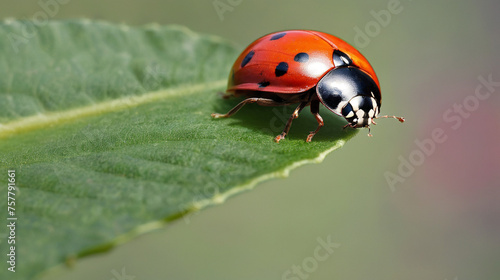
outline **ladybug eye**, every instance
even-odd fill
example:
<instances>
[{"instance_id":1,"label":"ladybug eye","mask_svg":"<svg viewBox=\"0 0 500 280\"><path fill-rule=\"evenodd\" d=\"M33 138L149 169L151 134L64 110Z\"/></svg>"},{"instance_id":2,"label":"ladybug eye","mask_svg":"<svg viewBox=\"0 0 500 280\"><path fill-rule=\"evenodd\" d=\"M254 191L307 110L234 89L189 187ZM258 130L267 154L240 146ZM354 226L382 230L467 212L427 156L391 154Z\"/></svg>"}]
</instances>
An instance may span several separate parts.
<instances>
[{"instance_id":1,"label":"ladybug eye","mask_svg":"<svg viewBox=\"0 0 500 280\"><path fill-rule=\"evenodd\" d=\"M348 66L353 64L353 63L349 56L343 52L339 50L335 50L333 53L333 60L335 67Z\"/></svg>"}]
</instances>

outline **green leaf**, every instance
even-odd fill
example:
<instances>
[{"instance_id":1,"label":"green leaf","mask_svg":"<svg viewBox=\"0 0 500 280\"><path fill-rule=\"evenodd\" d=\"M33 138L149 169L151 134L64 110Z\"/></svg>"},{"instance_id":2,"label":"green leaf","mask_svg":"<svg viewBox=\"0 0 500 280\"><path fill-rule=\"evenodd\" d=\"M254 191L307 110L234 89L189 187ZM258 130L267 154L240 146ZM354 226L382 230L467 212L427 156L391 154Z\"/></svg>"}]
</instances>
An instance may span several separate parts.
<instances>
[{"instance_id":1,"label":"green leaf","mask_svg":"<svg viewBox=\"0 0 500 280\"><path fill-rule=\"evenodd\" d=\"M189 213L209 205L223 202L227 197L252 187L262 180L287 175L290 170L305 163L321 161L328 153L340 147L355 133L351 130L342 131L342 120L322 110L326 124L310 144L304 141L308 133L317 127L315 119L306 111L294 122L289 137L278 144L272 141L294 108L248 105L232 118L213 120L210 113L229 111L239 100L224 100L215 92L224 90L228 71L240 49L224 40L212 36L200 35L178 26L157 26L133 27L81 20L36 25L28 21L5 21L0 26L0 138L2 194L0 209L7 210L7 169L15 170L18 190L15 196L16 238L16 274L1 270L0 278L12 277L29 278L51 267L90 254L107 250L140 234L161 227ZM8 252L6 226L2 229L1 253Z\"/></svg>"}]
</instances>

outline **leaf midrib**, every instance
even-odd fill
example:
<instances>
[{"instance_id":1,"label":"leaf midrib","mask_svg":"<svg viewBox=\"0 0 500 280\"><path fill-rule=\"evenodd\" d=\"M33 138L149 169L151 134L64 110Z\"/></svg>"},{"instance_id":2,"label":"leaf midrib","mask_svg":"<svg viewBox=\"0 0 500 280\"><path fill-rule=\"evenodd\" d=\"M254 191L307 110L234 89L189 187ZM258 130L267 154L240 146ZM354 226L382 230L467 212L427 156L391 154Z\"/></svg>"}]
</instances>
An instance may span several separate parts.
<instances>
[{"instance_id":1,"label":"leaf midrib","mask_svg":"<svg viewBox=\"0 0 500 280\"><path fill-rule=\"evenodd\" d=\"M63 111L57 112L52 112L25 117L4 124L0 124L0 139L6 138L13 135L31 131L54 125L71 122L81 118L92 116L99 115L134 107L145 104L180 96L193 94L202 90L222 88L226 83L226 80L218 80L207 83L200 83L188 85L183 85L173 88L149 92L139 95L128 96L112 100L108 100L86 106L78 107Z\"/></svg>"}]
</instances>

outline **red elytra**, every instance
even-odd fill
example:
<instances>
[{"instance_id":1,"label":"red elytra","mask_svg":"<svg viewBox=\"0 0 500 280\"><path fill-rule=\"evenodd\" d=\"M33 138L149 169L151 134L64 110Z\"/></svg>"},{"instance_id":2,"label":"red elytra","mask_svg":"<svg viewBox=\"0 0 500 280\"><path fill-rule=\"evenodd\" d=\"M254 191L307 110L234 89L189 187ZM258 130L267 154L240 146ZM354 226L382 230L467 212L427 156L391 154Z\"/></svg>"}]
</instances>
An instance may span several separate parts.
<instances>
[{"instance_id":1,"label":"red elytra","mask_svg":"<svg viewBox=\"0 0 500 280\"><path fill-rule=\"evenodd\" d=\"M291 30L273 33L263 36L252 43L244 50L234 63L229 78L227 92L233 96L244 96L248 97L226 114L211 114L215 118L228 117L235 113L244 105L250 103L256 103L263 106L283 106L295 103L300 103L288 121L282 133L275 138L276 143L285 138L293 121L304 107L309 106L318 123L318 128L307 137L308 143L324 124L319 112L319 106L320 102L337 115L343 116L349 123L344 127L367 127L371 124L375 124L373 119L377 118L381 104L381 98L379 81L373 69L365 57L353 47L344 41L332 35L316 31L302 30ZM384 116L398 119L403 122L403 118L392 116Z\"/></svg>"},{"instance_id":2,"label":"red elytra","mask_svg":"<svg viewBox=\"0 0 500 280\"><path fill-rule=\"evenodd\" d=\"M344 41L332 35L316 31L292 30L269 34L255 41L246 48L237 59L231 69L235 76L230 75L227 91L234 92L241 90L249 90L293 94L303 92L314 87L326 72L336 67L333 62L332 58L334 50L340 50L349 55L353 63L361 69L365 70L375 81L379 85L378 79L373 69L365 57L353 47ZM276 77L274 68L282 62L286 62L289 66L286 75ZM293 60L300 53L305 53L309 57L306 63ZM243 60L252 50L254 54L248 62L242 68ZM266 82L270 83L266 88L261 85Z\"/></svg>"}]
</instances>

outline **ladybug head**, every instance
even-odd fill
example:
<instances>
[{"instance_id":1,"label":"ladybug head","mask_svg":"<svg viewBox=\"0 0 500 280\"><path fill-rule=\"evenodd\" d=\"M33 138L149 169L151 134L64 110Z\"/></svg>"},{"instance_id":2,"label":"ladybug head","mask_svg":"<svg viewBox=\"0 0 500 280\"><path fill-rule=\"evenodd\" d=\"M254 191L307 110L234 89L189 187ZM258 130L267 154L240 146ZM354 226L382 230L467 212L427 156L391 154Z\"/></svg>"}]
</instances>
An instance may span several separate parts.
<instances>
[{"instance_id":1,"label":"ladybug head","mask_svg":"<svg viewBox=\"0 0 500 280\"><path fill-rule=\"evenodd\" d=\"M357 128L364 127L369 127L369 125L373 123L373 119L377 117L379 112L379 108L375 99L372 97L358 95L349 100L347 104L343 106L341 112L343 117L349 122L348 126Z\"/></svg>"},{"instance_id":2,"label":"ladybug head","mask_svg":"<svg viewBox=\"0 0 500 280\"><path fill-rule=\"evenodd\" d=\"M379 86L369 74L359 68L351 66L342 66L334 69L328 72L318 83L316 89L319 98L323 105L333 112L344 117L349 123L344 127L351 127L355 128L368 127L372 124L375 124L374 118L387 118L388 116L377 117L380 111L381 101L381 96ZM404 118L389 116L395 118L403 122Z\"/></svg>"}]
</instances>

